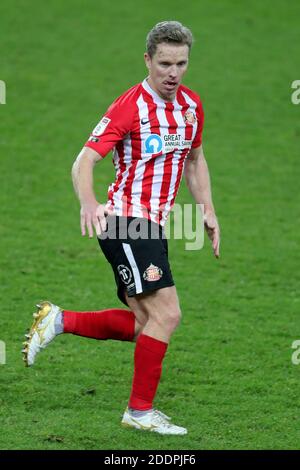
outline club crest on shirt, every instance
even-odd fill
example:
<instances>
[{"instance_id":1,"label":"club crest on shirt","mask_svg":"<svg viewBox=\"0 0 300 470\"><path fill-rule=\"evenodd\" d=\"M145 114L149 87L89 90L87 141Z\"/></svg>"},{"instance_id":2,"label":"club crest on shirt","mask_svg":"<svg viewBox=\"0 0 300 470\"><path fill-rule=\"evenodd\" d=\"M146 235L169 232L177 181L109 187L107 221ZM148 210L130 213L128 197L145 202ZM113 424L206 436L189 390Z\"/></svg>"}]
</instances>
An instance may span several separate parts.
<instances>
[{"instance_id":1,"label":"club crest on shirt","mask_svg":"<svg viewBox=\"0 0 300 470\"><path fill-rule=\"evenodd\" d=\"M193 124L195 123L197 119L195 113L191 111L188 110L184 115L184 122L191 124Z\"/></svg>"},{"instance_id":2,"label":"club crest on shirt","mask_svg":"<svg viewBox=\"0 0 300 470\"><path fill-rule=\"evenodd\" d=\"M143 279L149 282L158 281L162 277L163 273L163 272L160 268L156 266L151 263L149 267L144 271L143 275Z\"/></svg>"}]
</instances>

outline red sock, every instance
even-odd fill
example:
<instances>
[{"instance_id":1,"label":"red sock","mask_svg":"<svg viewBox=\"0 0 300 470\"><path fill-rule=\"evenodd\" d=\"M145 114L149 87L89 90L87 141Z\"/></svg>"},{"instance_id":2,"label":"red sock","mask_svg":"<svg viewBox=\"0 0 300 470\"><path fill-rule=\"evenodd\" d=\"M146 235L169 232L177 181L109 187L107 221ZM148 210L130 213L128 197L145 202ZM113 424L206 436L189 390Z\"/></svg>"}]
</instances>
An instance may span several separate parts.
<instances>
[{"instance_id":1,"label":"red sock","mask_svg":"<svg viewBox=\"0 0 300 470\"><path fill-rule=\"evenodd\" d=\"M135 328L135 317L133 312L123 309L108 309L106 310L91 312L76 312L63 310L63 317L64 333L70 333L81 336L104 340L109 339L114 339L124 341L133 341Z\"/></svg>"},{"instance_id":2,"label":"red sock","mask_svg":"<svg viewBox=\"0 0 300 470\"><path fill-rule=\"evenodd\" d=\"M131 394L129 402L129 407L138 410L146 410L152 408L152 404L159 382L162 370L162 362L168 346L168 344L147 335L140 334L137 340L136 345L134 359L135 367Z\"/></svg>"}]
</instances>

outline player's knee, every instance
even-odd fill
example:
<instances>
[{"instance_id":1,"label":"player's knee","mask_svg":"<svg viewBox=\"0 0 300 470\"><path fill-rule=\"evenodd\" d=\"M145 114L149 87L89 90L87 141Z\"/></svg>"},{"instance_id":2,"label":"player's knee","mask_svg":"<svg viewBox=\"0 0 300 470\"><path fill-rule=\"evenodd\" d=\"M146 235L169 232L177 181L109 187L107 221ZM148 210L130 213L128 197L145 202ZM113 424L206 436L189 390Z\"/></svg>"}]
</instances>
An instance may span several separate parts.
<instances>
[{"instance_id":1,"label":"player's knee","mask_svg":"<svg viewBox=\"0 0 300 470\"><path fill-rule=\"evenodd\" d=\"M159 309L153 309L150 315L151 319L156 322L159 326L170 333L174 331L180 323L181 315L180 309L176 306L169 305L165 305Z\"/></svg>"},{"instance_id":2,"label":"player's knee","mask_svg":"<svg viewBox=\"0 0 300 470\"><path fill-rule=\"evenodd\" d=\"M141 326L145 326L148 320L148 316L145 312L141 311L137 312L138 311L133 312L135 313L136 320Z\"/></svg>"},{"instance_id":3,"label":"player's knee","mask_svg":"<svg viewBox=\"0 0 300 470\"><path fill-rule=\"evenodd\" d=\"M174 307L174 308L169 310L166 321L169 326L171 331L173 331L179 326L181 319L181 312L179 308L178 307Z\"/></svg>"},{"instance_id":4,"label":"player's knee","mask_svg":"<svg viewBox=\"0 0 300 470\"><path fill-rule=\"evenodd\" d=\"M161 304L163 312L163 316L165 323L169 325L171 330L174 330L179 325L181 318L181 312L177 297L172 296L169 298L165 297L163 300L162 304Z\"/></svg>"},{"instance_id":5,"label":"player's knee","mask_svg":"<svg viewBox=\"0 0 300 470\"><path fill-rule=\"evenodd\" d=\"M139 331L141 331L147 323L148 319L148 315L144 312L140 310L135 309L134 311L136 323L136 329Z\"/></svg>"},{"instance_id":6,"label":"player's knee","mask_svg":"<svg viewBox=\"0 0 300 470\"><path fill-rule=\"evenodd\" d=\"M147 310L142 304L138 303L136 299L131 297L129 297L125 294L128 306L129 306L134 313L136 320L141 327L145 326L148 320L148 314Z\"/></svg>"}]
</instances>

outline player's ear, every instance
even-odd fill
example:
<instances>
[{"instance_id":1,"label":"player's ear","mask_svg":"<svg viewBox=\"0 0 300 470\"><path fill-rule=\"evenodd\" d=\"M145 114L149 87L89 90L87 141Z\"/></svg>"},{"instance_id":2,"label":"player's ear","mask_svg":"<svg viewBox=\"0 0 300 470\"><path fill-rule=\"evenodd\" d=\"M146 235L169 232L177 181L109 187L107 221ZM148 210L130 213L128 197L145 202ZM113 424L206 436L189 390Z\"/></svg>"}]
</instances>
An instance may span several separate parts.
<instances>
[{"instance_id":1,"label":"player's ear","mask_svg":"<svg viewBox=\"0 0 300 470\"><path fill-rule=\"evenodd\" d=\"M149 71L150 69L150 67L151 59L148 53L146 51L144 54L144 58L146 66L148 69Z\"/></svg>"}]
</instances>

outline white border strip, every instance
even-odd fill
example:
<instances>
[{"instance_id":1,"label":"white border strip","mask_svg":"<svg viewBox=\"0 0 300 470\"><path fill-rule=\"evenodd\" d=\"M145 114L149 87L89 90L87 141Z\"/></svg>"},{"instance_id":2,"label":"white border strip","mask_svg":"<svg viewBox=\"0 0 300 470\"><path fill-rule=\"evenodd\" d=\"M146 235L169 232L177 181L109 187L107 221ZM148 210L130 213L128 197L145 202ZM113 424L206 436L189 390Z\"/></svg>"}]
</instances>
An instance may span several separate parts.
<instances>
[{"instance_id":1,"label":"white border strip","mask_svg":"<svg viewBox=\"0 0 300 470\"><path fill-rule=\"evenodd\" d=\"M126 256L130 265L132 270L136 288L136 294L142 293L143 292L141 280L139 271L137 267L136 263L130 244L124 243L122 243L123 248Z\"/></svg>"}]
</instances>

